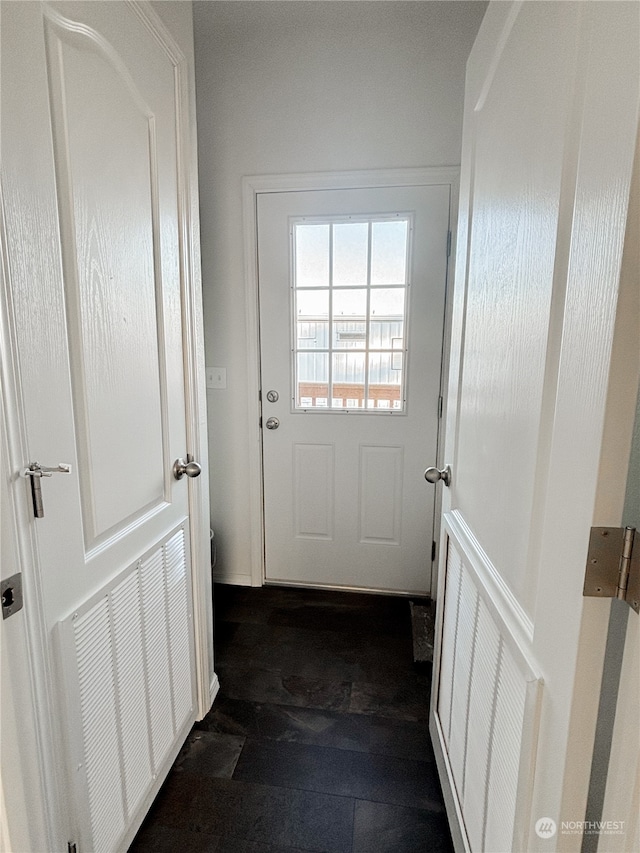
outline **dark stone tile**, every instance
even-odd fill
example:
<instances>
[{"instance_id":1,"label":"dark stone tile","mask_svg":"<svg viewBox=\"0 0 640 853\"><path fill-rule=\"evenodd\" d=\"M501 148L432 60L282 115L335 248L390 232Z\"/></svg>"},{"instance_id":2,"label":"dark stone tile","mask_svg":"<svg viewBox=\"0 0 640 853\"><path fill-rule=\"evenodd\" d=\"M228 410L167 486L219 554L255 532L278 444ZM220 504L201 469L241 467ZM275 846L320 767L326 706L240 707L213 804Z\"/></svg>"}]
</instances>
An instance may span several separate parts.
<instances>
[{"instance_id":1,"label":"dark stone tile","mask_svg":"<svg viewBox=\"0 0 640 853\"><path fill-rule=\"evenodd\" d=\"M232 699L219 694L216 698L212 707L203 720L195 723L194 729L235 735L243 737L256 737L258 732L257 711L261 706L253 701Z\"/></svg>"},{"instance_id":2,"label":"dark stone tile","mask_svg":"<svg viewBox=\"0 0 640 853\"><path fill-rule=\"evenodd\" d=\"M189 853L218 853L221 838L204 833L192 832L186 830L163 826L154 822L149 824L145 823L129 848L129 853L176 853L176 851L189 851Z\"/></svg>"},{"instance_id":3,"label":"dark stone tile","mask_svg":"<svg viewBox=\"0 0 640 853\"><path fill-rule=\"evenodd\" d=\"M352 684L349 712L369 714L403 720L428 721L429 703L429 682L420 683L417 679L396 683L356 683Z\"/></svg>"},{"instance_id":4,"label":"dark stone tile","mask_svg":"<svg viewBox=\"0 0 640 853\"><path fill-rule=\"evenodd\" d=\"M420 851L439 853L442 838L437 827L447 827L427 727L430 669L413 666L408 600L391 597L278 587L251 588L217 585L214 592L216 667L222 686L212 709L193 729L132 848L142 853L183 850L195 853L300 853L304 851L352 853L354 813L358 815L356 839L360 853L412 850L413 837L420 839Z\"/></svg>"},{"instance_id":5,"label":"dark stone tile","mask_svg":"<svg viewBox=\"0 0 640 853\"><path fill-rule=\"evenodd\" d=\"M239 628L239 623L228 622L220 620L215 620L214 629L214 644L216 652L216 656L221 653L224 649L229 647L233 640Z\"/></svg>"},{"instance_id":6,"label":"dark stone tile","mask_svg":"<svg viewBox=\"0 0 640 853\"><path fill-rule=\"evenodd\" d=\"M172 770L156 799L148 818L161 825L186 832L201 833L221 837L228 828L230 820L235 813L239 792L236 785L229 780L203 776L181 771Z\"/></svg>"},{"instance_id":7,"label":"dark stone tile","mask_svg":"<svg viewBox=\"0 0 640 853\"><path fill-rule=\"evenodd\" d=\"M388 755L415 760L434 761L427 721L416 722L378 717L372 715L286 705L262 703L218 697L206 717L195 725L194 732L200 730L231 734L246 738L300 743Z\"/></svg>"},{"instance_id":8,"label":"dark stone tile","mask_svg":"<svg viewBox=\"0 0 640 853\"><path fill-rule=\"evenodd\" d=\"M346 709L349 703L351 684L347 681L337 681L309 678L297 675L283 676L277 672L267 671L259 669L221 666L218 669L221 685L220 691L223 697L239 700L317 708Z\"/></svg>"},{"instance_id":9,"label":"dark stone tile","mask_svg":"<svg viewBox=\"0 0 640 853\"><path fill-rule=\"evenodd\" d=\"M231 779L246 738L230 734L225 734L205 731L193 730L186 742L184 747L174 765L174 772L182 771L194 773L201 776Z\"/></svg>"},{"instance_id":10,"label":"dark stone tile","mask_svg":"<svg viewBox=\"0 0 640 853\"><path fill-rule=\"evenodd\" d=\"M274 607L268 619L269 625L281 625L306 629L338 632L344 636L359 636L368 635L374 637L400 635L406 634L407 629L408 601L392 597L381 597L355 593L329 593L317 590L314 596L289 602L284 606Z\"/></svg>"},{"instance_id":11,"label":"dark stone tile","mask_svg":"<svg viewBox=\"0 0 640 853\"><path fill-rule=\"evenodd\" d=\"M435 762L435 759L427 722L423 721L418 722L361 715L366 719L371 719L369 752L382 754L419 761Z\"/></svg>"},{"instance_id":12,"label":"dark stone tile","mask_svg":"<svg viewBox=\"0 0 640 853\"><path fill-rule=\"evenodd\" d=\"M230 836L226 836L220 840L216 853L306 853L301 848L285 847L249 841Z\"/></svg>"},{"instance_id":13,"label":"dark stone tile","mask_svg":"<svg viewBox=\"0 0 640 853\"><path fill-rule=\"evenodd\" d=\"M217 667L253 668L312 678L372 682L399 682L404 679L413 679L417 676L414 669L410 635L403 637L387 637L383 643L379 636L374 640L365 636L336 632L254 624L243 624L238 626L230 646L218 649Z\"/></svg>"},{"instance_id":14,"label":"dark stone tile","mask_svg":"<svg viewBox=\"0 0 640 853\"><path fill-rule=\"evenodd\" d=\"M428 763L399 759L393 757L293 743L266 743L248 740L236 767L233 780L320 792L439 811L443 806L435 766Z\"/></svg>"},{"instance_id":15,"label":"dark stone tile","mask_svg":"<svg viewBox=\"0 0 640 853\"><path fill-rule=\"evenodd\" d=\"M229 831L223 837L229 836L262 845L262 849L268 850L270 845L278 848L299 848L310 851L324 851L328 853L351 853L354 805L353 800L336 796L269 786L231 782L236 787L237 795L234 810L228 821Z\"/></svg>"},{"instance_id":16,"label":"dark stone tile","mask_svg":"<svg viewBox=\"0 0 640 853\"><path fill-rule=\"evenodd\" d=\"M453 847L445 814L365 801L357 801L355 812L353 853L453 853Z\"/></svg>"},{"instance_id":17,"label":"dark stone tile","mask_svg":"<svg viewBox=\"0 0 640 853\"><path fill-rule=\"evenodd\" d=\"M363 715L347 714L343 712L308 708L264 704L257 712L258 734L261 739L300 743L366 752L370 751L370 738L371 720Z\"/></svg>"},{"instance_id":18,"label":"dark stone tile","mask_svg":"<svg viewBox=\"0 0 640 853\"><path fill-rule=\"evenodd\" d=\"M298 675L288 675L282 677L282 685L288 697L292 700L291 704L298 705L302 707L328 709L339 709L348 707L351 687L350 683L346 681L330 681L318 678L310 678Z\"/></svg>"},{"instance_id":19,"label":"dark stone tile","mask_svg":"<svg viewBox=\"0 0 640 853\"><path fill-rule=\"evenodd\" d=\"M248 602L232 602L228 603L220 617L224 616L223 621L229 623L245 623L266 624L272 613L271 608L267 608L259 600L254 603Z\"/></svg>"},{"instance_id":20,"label":"dark stone tile","mask_svg":"<svg viewBox=\"0 0 640 853\"><path fill-rule=\"evenodd\" d=\"M172 771L158 793L145 822L153 822L162 826L186 830L196 828L190 826L191 809L200 792L202 785L207 783L207 780L190 774L178 773ZM215 835L215 828L211 831Z\"/></svg>"}]
</instances>

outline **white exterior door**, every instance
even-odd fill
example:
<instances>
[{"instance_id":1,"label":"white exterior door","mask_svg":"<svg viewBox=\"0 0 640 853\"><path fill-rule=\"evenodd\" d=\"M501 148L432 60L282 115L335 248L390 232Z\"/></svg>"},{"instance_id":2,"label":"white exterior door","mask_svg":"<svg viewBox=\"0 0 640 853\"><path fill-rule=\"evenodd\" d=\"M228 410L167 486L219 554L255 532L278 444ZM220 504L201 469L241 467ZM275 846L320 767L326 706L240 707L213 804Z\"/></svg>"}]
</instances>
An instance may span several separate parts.
<instances>
[{"instance_id":1,"label":"white exterior door","mask_svg":"<svg viewBox=\"0 0 640 853\"><path fill-rule=\"evenodd\" d=\"M145 4L74 3L6 4L2 11L3 89L3 194L7 256L7 352L15 366L14 406L6 418L14 423L8 473L16 507L30 496L30 462L54 468L63 462L70 470L36 478L44 512L30 520L20 536L32 544L37 561L24 567L25 605L31 625L38 624L55 670L40 677L51 679L51 737L65 745L55 757L63 786L59 802L71 804L63 830L81 851L126 849L197 714L189 503L199 495L200 482L174 478L173 461L194 450L187 424L186 377L191 376L184 336L195 334L189 314L190 237L187 212L185 58L160 21ZM40 755L46 772L45 742Z\"/></svg>"},{"instance_id":2,"label":"white exterior door","mask_svg":"<svg viewBox=\"0 0 640 853\"><path fill-rule=\"evenodd\" d=\"M258 194L258 231L266 580L272 582L430 594L434 496L423 480L423 468L436 458L450 201L449 185Z\"/></svg>"},{"instance_id":3,"label":"white exterior door","mask_svg":"<svg viewBox=\"0 0 640 853\"><path fill-rule=\"evenodd\" d=\"M468 62L445 460L452 466L452 487L443 489L443 523L431 727L457 849L479 851L580 850L579 822L584 820L593 730L600 680L588 666L595 649L604 649L606 629L599 635L607 602L582 599L590 527L603 523L594 512L634 146L638 129L640 10L637 4L491 3Z\"/></svg>"}]
</instances>

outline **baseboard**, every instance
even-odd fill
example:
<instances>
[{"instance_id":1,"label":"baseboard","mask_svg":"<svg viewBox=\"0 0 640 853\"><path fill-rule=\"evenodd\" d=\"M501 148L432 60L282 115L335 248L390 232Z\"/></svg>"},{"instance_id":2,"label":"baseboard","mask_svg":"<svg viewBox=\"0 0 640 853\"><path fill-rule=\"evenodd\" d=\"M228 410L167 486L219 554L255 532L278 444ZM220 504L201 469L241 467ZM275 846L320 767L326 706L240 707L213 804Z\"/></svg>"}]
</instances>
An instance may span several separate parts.
<instances>
[{"instance_id":1,"label":"baseboard","mask_svg":"<svg viewBox=\"0 0 640 853\"><path fill-rule=\"evenodd\" d=\"M342 592L351 592L367 594L393 596L409 598L427 599L431 596L428 591L420 590L403 590L386 588L370 587L363 587L344 585L289 581L291 580L267 579L265 585L273 586L308 589L315 589Z\"/></svg>"},{"instance_id":2,"label":"baseboard","mask_svg":"<svg viewBox=\"0 0 640 853\"><path fill-rule=\"evenodd\" d=\"M252 586L252 580L251 575L247 574L233 573L226 573L222 572L218 573L214 571L213 576L213 582L216 583L244 586Z\"/></svg>"},{"instance_id":3,"label":"baseboard","mask_svg":"<svg viewBox=\"0 0 640 853\"><path fill-rule=\"evenodd\" d=\"M214 701L220 688L220 685L217 673L214 672L212 680L210 686L210 699L212 705Z\"/></svg>"}]
</instances>

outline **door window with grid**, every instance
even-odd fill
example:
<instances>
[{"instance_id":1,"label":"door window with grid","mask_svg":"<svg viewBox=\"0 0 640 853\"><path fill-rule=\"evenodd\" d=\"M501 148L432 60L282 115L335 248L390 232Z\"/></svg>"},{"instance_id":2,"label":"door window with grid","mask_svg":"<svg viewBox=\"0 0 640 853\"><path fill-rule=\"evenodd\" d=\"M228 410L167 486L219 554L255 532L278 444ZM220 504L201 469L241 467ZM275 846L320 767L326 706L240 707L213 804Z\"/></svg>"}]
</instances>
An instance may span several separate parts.
<instances>
[{"instance_id":1,"label":"door window with grid","mask_svg":"<svg viewBox=\"0 0 640 853\"><path fill-rule=\"evenodd\" d=\"M411 217L407 213L382 216L321 219L304 218L292 221L292 263L294 411L360 411L396 413L405 411L405 383L406 337L410 260Z\"/></svg>"}]
</instances>

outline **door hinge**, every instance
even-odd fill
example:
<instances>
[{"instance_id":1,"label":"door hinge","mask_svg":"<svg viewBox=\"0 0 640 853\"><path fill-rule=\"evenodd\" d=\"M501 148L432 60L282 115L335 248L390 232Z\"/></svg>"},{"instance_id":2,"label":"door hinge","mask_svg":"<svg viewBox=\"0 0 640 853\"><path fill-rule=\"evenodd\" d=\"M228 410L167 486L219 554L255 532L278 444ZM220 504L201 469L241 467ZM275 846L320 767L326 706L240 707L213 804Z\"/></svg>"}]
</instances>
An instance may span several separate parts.
<instances>
[{"instance_id":1,"label":"door hinge","mask_svg":"<svg viewBox=\"0 0 640 853\"><path fill-rule=\"evenodd\" d=\"M76 843L74 842L69 841L68 844L68 853L78 853L78 848Z\"/></svg>"},{"instance_id":2,"label":"door hinge","mask_svg":"<svg viewBox=\"0 0 640 853\"><path fill-rule=\"evenodd\" d=\"M634 547L636 528L593 527L591 531L583 592L584 596L594 597L617 598L627 602L636 613L640 613L640 547Z\"/></svg>"},{"instance_id":3,"label":"door hinge","mask_svg":"<svg viewBox=\"0 0 640 853\"><path fill-rule=\"evenodd\" d=\"M431 557L431 561L434 562L436 558L436 542L432 541Z\"/></svg>"},{"instance_id":4,"label":"door hinge","mask_svg":"<svg viewBox=\"0 0 640 853\"><path fill-rule=\"evenodd\" d=\"M36 518L44 518L44 509L42 497L41 479L44 477L49 478L55 473L71 473L71 465L66 463L60 463L55 468L44 466L37 462L33 462L21 470L20 476L26 478L30 478L34 516Z\"/></svg>"},{"instance_id":5,"label":"door hinge","mask_svg":"<svg viewBox=\"0 0 640 853\"><path fill-rule=\"evenodd\" d=\"M439 396L438 401L438 418L441 419L443 414L443 396Z\"/></svg>"},{"instance_id":6,"label":"door hinge","mask_svg":"<svg viewBox=\"0 0 640 853\"><path fill-rule=\"evenodd\" d=\"M447 234L447 258L449 258L451 254L452 238L452 233L450 229Z\"/></svg>"}]
</instances>

